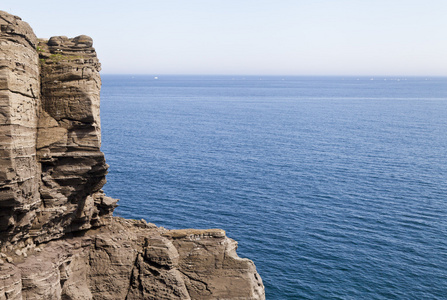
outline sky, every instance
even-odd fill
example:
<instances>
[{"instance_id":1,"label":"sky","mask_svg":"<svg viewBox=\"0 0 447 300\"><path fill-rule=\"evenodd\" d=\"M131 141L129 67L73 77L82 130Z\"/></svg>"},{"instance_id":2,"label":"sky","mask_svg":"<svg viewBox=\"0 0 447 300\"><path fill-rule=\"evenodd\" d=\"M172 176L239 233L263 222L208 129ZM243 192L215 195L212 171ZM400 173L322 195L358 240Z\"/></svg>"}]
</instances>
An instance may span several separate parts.
<instances>
[{"instance_id":1,"label":"sky","mask_svg":"<svg viewBox=\"0 0 447 300\"><path fill-rule=\"evenodd\" d=\"M74 37L83 34L91 36L102 65L102 74L215 74L242 75L320 75L447 76L447 0L118 0L79 0L75 1L23 0L1 0L0 9L20 17L31 25L38 37L43 38L60 35Z\"/></svg>"}]
</instances>

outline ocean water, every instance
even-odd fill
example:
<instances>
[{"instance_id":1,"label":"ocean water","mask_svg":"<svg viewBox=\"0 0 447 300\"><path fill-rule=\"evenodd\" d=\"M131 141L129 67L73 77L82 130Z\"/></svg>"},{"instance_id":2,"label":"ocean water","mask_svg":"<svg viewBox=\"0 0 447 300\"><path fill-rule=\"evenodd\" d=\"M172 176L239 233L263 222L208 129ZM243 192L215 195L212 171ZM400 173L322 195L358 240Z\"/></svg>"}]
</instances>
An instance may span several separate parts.
<instances>
[{"instance_id":1,"label":"ocean water","mask_svg":"<svg viewBox=\"0 0 447 300\"><path fill-rule=\"evenodd\" d=\"M292 77L216 76L157 76L103 75L101 106L103 141L102 147L110 167L105 191L110 196L121 199L115 215L148 221L167 228L222 228L239 243L238 255L253 259L265 284L267 299L447 299L447 78Z\"/></svg>"}]
</instances>

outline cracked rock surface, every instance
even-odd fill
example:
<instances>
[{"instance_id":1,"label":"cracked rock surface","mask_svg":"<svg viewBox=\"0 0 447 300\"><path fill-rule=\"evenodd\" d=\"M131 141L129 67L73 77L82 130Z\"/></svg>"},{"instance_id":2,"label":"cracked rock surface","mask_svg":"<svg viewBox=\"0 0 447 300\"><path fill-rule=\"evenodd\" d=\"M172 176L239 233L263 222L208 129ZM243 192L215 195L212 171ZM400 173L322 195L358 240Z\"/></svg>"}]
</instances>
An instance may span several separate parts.
<instances>
[{"instance_id":1,"label":"cracked rock surface","mask_svg":"<svg viewBox=\"0 0 447 300\"><path fill-rule=\"evenodd\" d=\"M73 38L58 36L47 40L37 39L29 25L18 18L0 10L0 300L7 299L265 299L262 281L251 260L239 258L236 253L237 243L226 236L224 231L219 229L201 230L192 229L168 230L143 221L127 220L112 216L117 200L106 196L102 191L108 166L100 149L101 139L99 110L101 81L99 73L100 67L91 37L83 35Z\"/></svg>"}]
</instances>

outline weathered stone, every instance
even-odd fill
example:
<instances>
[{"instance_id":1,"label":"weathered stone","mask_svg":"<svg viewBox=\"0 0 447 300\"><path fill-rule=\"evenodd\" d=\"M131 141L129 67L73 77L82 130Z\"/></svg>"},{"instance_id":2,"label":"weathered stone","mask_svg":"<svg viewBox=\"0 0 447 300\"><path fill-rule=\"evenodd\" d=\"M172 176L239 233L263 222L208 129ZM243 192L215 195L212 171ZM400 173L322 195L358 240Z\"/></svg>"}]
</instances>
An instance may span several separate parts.
<instances>
[{"instance_id":1,"label":"weathered stone","mask_svg":"<svg viewBox=\"0 0 447 300\"><path fill-rule=\"evenodd\" d=\"M10 264L0 270L0 283L5 283L5 287L26 299L264 299L262 284L251 261L238 258L234 251L236 243L224 235L214 237L204 230L198 236L196 231L179 239L177 231L169 231L159 228L141 226L142 221L132 221L114 217L109 225L88 231L82 236L48 242L41 246L43 250L30 253L29 258L18 263L14 266Z\"/></svg>"},{"instance_id":2,"label":"weathered stone","mask_svg":"<svg viewBox=\"0 0 447 300\"><path fill-rule=\"evenodd\" d=\"M22 299L22 284L21 273L19 268L10 263L6 263L0 266L0 300L13 299Z\"/></svg>"},{"instance_id":3,"label":"weathered stone","mask_svg":"<svg viewBox=\"0 0 447 300\"><path fill-rule=\"evenodd\" d=\"M186 230L174 230L164 233L163 235L172 239L173 243L179 254L179 267L186 283L191 298L196 299L263 299L264 295L264 287L261 279L258 274L252 261L248 259L241 259L236 255L237 242L226 237L225 232L219 229L203 230L188 229Z\"/></svg>"},{"instance_id":4,"label":"weathered stone","mask_svg":"<svg viewBox=\"0 0 447 300\"><path fill-rule=\"evenodd\" d=\"M237 243L226 236L224 231L219 229L201 230L189 229L168 231L145 221L127 220L111 216L118 200L106 196L101 189L104 184L108 166L100 149L101 143L99 111L100 67L91 37L83 35L73 38L60 36L38 41L28 24L19 18L0 11L0 275L0 299L229 299L264 299L264 287L252 261L238 257L236 253Z\"/></svg>"},{"instance_id":5,"label":"weathered stone","mask_svg":"<svg viewBox=\"0 0 447 300\"><path fill-rule=\"evenodd\" d=\"M6 241L15 242L28 236L30 226L36 216L36 211L41 203L38 190L39 184L40 170L36 157L36 144L39 104L40 84L38 60L38 55L35 49L37 39L28 24L24 22L19 18L0 11L0 119L1 123L0 132L0 229L2 233L0 237L0 248Z\"/></svg>"},{"instance_id":6,"label":"weathered stone","mask_svg":"<svg viewBox=\"0 0 447 300\"><path fill-rule=\"evenodd\" d=\"M37 133L37 156L42 169L40 192L43 204L33 224L33 235L39 243L75 231L84 230L101 224L100 217L112 214L114 205L104 205L104 202L94 200L105 198L100 189L104 185L107 166L100 148L99 94L101 83L99 73L100 67L93 45L92 39L86 36L81 36L71 39L59 36L51 38L48 42L41 40L38 45L41 71L42 103Z\"/></svg>"}]
</instances>

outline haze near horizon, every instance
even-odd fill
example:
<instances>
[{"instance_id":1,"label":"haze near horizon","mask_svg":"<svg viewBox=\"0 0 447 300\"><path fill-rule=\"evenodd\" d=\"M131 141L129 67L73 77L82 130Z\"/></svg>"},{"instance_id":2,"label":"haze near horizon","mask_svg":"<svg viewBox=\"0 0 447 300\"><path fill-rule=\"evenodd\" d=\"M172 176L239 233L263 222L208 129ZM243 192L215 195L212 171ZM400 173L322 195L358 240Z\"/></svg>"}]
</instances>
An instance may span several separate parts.
<instances>
[{"instance_id":1,"label":"haze near horizon","mask_svg":"<svg viewBox=\"0 0 447 300\"><path fill-rule=\"evenodd\" d=\"M0 9L20 17L31 25L38 37L43 38L59 35L72 37L82 34L91 36L103 67L102 74L203 74L254 75L354 75L447 76L447 40L443 37L447 22L447 1L443 0L386 0L365 1L343 0L281 0L211 1L207 0L95 1L78 0L75 4L56 1L15 1L9 0L4 2Z\"/></svg>"}]
</instances>

